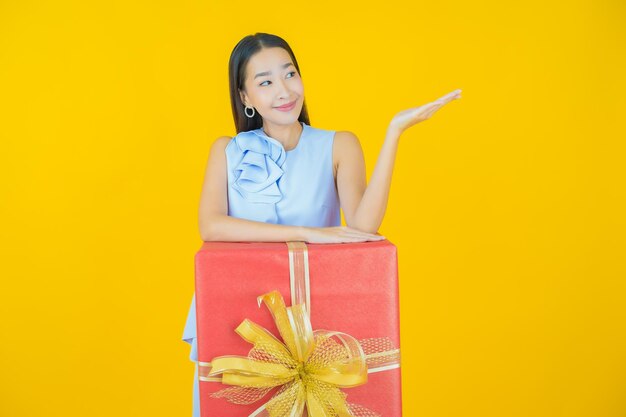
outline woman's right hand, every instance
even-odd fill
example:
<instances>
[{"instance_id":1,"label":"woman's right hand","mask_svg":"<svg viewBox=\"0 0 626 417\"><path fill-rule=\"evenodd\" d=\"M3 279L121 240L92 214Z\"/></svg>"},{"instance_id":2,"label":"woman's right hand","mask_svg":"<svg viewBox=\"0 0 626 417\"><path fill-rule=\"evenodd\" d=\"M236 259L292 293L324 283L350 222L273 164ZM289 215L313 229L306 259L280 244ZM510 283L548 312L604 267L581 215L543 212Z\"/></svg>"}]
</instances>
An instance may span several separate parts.
<instances>
[{"instance_id":1,"label":"woman's right hand","mask_svg":"<svg viewBox=\"0 0 626 417\"><path fill-rule=\"evenodd\" d=\"M380 235L364 232L357 229L344 226L338 226L334 227L304 227L304 241L310 243L343 243L354 242L375 241L384 240L386 237Z\"/></svg>"}]
</instances>

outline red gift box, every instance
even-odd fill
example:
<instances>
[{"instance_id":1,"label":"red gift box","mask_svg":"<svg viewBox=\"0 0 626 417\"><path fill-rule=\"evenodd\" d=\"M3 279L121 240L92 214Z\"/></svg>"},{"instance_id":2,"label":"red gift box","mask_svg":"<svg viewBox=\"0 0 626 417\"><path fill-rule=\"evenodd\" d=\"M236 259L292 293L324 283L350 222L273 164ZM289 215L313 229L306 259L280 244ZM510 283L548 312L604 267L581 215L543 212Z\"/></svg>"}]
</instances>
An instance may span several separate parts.
<instances>
[{"instance_id":1,"label":"red gift box","mask_svg":"<svg viewBox=\"0 0 626 417\"><path fill-rule=\"evenodd\" d=\"M401 406L400 342L397 261L397 248L388 240L369 242L329 244L306 244L302 242L205 242L195 257L195 277L200 399L201 417L269 416L263 407L281 387L275 387L261 398L250 404L233 403L211 394L236 386L222 383L220 376L210 376L212 361L219 357L236 356L247 357L253 346L235 331L246 318L266 329L278 339L283 342L272 313L257 301L257 297L277 290L287 307L303 304L313 330L322 329L344 333L365 344L373 338L385 338L389 343L385 349L388 354L392 345L396 353L395 360L377 364L369 361L364 384L341 389L349 404L367 408L372 413L359 415L379 415L383 417L397 417L402 415Z\"/></svg>"}]
</instances>

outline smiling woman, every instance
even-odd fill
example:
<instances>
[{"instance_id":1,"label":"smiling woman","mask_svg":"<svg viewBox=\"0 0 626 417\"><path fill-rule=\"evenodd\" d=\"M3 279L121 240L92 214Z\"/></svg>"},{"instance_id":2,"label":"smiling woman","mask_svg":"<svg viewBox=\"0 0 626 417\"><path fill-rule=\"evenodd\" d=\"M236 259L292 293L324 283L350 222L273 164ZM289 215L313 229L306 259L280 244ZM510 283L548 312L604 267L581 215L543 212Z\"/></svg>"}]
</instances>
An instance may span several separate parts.
<instances>
[{"instance_id":1,"label":"smiling woman","mask_svg":"<svg viewBox=\"0 0 626 417\"><path fill-rule=\"evenodd\" d=\"M229 75L231 106L237 134L233 137L224 136L217 139L211 148L201 195L198 221L201 238L208 241L241 241L330 243L361 242L385 239L376 233L385 215L396 151L400 135L404 129L430 117L436 110L459 95L459 90L426 105L399 113L391 122L369 185L366 180L364 156L359 140L352 132L324 129L311 126L305 103L303 82L297 60L288 44L280 37L263 32L242 39L232 51L229 62ZM198 361L195 301L195 294L188 313L183 339L192 345L190 359ZM196 365L194 388L194 416L199 416L198 369ZM341 226L341 210L343 210L347 226Z\"/></svg>"},{"instance_id":2,"label":"smiling woman","mask_svg":"<svg viewBox=\"0 0 626 417\"><path fill-rule=\"evenodd\" d=\"M252 130L263 126L266 133L270 135L280 132L279 137L285 130L285 125L290 125L293 129L295 120L311 125L304 101L304 87L297 61L293 53L287 44L281 45L280 41L268 42L268 38L254 55L249 57L245 65L241 62L243 57L235 55L231 57L230 66L230 73L236 77L230 79L231 100L237 132ZM242 45L241 55L246 52ZM236 72L233 66L239 64Z\"/></svg>"},{"instance_id":3,"label":"smiling woman","mask_svg":"<svg viewBox=\"0 0 626 417\"><path fill-rule=\"evenodd\" d=\"M203 240L236 241L302 241L320 243L343 242L360 242L385 238L369 232L341 226L339 194L336 184L336 174L340 156L348 148L334 145L337 140L348 143L342 133L311 126L305 104L303 83L296 58L286 42L277 36L258 33L241 40L232 52L229 63L229 74L233 115L237 132L234 137L221 137L212 145L202 192L199 214L199 226ZM196 323L196 301L194 293L183 334L183 340L191 345L190 360L198 362L198 347ZM200 416L198 366L196 362L193 390L193 416ZM365 172L363 163L356 174L362 176L362 181L355 182L354 187L364 187ZM353 153L354 157L362 159L362 153Z\"/></svg>"}]
</instances>

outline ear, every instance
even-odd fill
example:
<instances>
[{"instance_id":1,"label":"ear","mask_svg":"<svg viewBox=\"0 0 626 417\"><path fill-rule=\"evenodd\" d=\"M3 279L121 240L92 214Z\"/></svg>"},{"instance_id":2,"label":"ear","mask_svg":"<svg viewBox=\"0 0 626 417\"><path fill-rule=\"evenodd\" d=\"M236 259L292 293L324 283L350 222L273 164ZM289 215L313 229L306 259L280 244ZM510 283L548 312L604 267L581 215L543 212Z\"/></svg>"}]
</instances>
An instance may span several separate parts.
<instances>
[{"instance_id":1,"label":"ear","mask_svg":"<svg viewBox=\"0 0 626 417\"><path fill-rule=\"evenodd\" d=\"M246 105L247 107L247 95L240 89L238 89L240 96L240 98L245 107Z\"/></svg>"}]
</instances>

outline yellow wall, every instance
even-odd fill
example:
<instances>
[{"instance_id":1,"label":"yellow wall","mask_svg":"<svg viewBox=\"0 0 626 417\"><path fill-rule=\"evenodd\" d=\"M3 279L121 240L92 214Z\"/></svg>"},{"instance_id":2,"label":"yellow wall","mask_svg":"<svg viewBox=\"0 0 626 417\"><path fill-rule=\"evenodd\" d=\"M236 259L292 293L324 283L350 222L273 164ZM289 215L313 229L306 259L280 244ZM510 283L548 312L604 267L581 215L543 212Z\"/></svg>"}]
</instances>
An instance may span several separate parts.
<instances>
[{"instance_id":1,"label":"yellow wall","mask_svg":"<svg viewBox=\"0 0 626 417\"><path fill-rule=\"evenodd\" d=\"M193 257L200 244L196 217L203 172L210 145L217 136L235 134L228 95L227 60L238 39L258 31L279 34L291 44L299 61L313 127L355 132L363 143L369 177L374 167L388 121L397 111L424 104L460 87L463 96L401 137L387 214L380 232L399 247L401 289L404 415L436 417L606 417L626 414L626 306L624 146L626 6L620 1L592 0L568 2L368 2L16 1L0 2L0 210L2 246L0 301L0 415L10 417L63 416L190 416L193 363L188 359L189 346L180 340L193 289Z\"/></svg>"}]
</instances>

